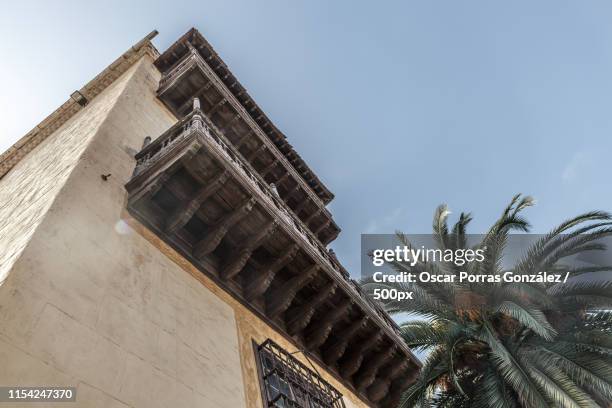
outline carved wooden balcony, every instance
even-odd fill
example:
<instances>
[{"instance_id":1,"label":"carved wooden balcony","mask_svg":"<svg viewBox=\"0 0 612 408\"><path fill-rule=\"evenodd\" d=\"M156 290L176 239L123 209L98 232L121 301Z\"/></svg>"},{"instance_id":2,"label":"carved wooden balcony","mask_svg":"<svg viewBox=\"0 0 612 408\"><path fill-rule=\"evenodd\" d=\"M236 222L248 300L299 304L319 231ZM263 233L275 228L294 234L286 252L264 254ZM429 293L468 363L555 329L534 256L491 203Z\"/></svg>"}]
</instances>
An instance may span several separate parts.
<instances>
[{"instance_id":1,"label":"carved wooden balcony","mask_svg":"<svg viewBox=\"0 0 612 408\"><path fill-rule=\"evenodd\" d=\"M274 183L282 199L324 244L328 244L338 236L340 230L325 206L334 196L307 166L297 153L252 100L209 45L197 31L192 30L160 56L156 64L163 74L158 91L159 98L179 119L190 112L193 99L197 97L202 102L202 110L215 126L238 151L268 183Z\"/></svg>"},{"instance_id":2,"label":"carved wooden balcony","mask_svg":"<svg viewBox=\"0 0 612 408\"><path fill-rule=\"evenodd\" d=\"M413 381L419 365L401 338L397 327L384 311L365 297L337 261L260 175L214 127L201 110L196 109L157 139L143 148L136 156L137 164L133 177L127 184L129 212L141 222L247 307L297 344L345 384L373 406L391 408L405 388Z\"/></svg>"}]
</instances>

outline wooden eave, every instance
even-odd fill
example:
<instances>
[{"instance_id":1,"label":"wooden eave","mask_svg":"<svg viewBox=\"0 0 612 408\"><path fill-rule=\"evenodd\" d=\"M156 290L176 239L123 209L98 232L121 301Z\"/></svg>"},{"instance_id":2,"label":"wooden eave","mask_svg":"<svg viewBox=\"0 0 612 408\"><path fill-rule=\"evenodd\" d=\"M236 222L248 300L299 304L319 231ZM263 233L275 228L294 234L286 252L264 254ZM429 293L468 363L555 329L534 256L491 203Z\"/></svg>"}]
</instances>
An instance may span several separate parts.
<instances>
[{"instance_id":1,"label":"wooden eave","mask_svg":"<svg viewBox=\"0 0 612 408\"><path fill-rule=\"evenodd\" d=\"M154 63L162 73L167 72L189 52L190 46L194 47L225 86L259 126L265 134L277 147L299 173L303 179L316 193L325 204L329 203L335 196L324 184L309 167L301 157L287 141L286 137L272 122L250 96L246 90L234 76L224 62L198 30L192 28L164 52Z\"/></svg>"},{"instance_id":2,"label":"wooden eave","mask_svg":"<svg viewBox=\"0 0 612 408\"><path fill-rule=\"evenodd\" d=\"M191 109L195 97L201 101L201 109L218 132L223 134L237 150L258 172L266 182L275 184L280 196L309 227L323 244L327 245L338 236L340 229L333 219L331 214L318 196L271 140L263 132L259 126L241 105L194 48L190 45L190 52L185 55L169 70L163 74L158 91L158 96L170 110L180 117L185 116Z\"/></svg>"},{"instance_id":3,"label":"wooden eave","mask_svg":"<svg viewBox=\"0 0 612 408\"><path fill-rule=\"evenodd\" d=\"M391 408L401 393L414 379L420 365L402 339L396 325L382 309L363 295L336 260L229 142L199 110L195 110L136 155L137 165L133 177L127 184L129 212L137 219L243 304L316 360L372 407Z\"/></svg>"}]
</instances>

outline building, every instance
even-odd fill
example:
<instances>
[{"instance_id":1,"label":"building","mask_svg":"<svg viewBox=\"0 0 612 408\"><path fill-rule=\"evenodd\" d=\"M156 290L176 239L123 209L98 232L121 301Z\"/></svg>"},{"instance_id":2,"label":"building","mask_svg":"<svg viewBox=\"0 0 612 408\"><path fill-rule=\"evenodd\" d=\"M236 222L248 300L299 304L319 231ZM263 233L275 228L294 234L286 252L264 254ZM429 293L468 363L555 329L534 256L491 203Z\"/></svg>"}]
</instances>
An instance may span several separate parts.
<instances>
[{"instance_id":1,"label":"building","mask_svg":"<svg viewBox=\"0 0 612 408\"><path fill-rule=\"evenodd\" d=\"M333 196L246 92L202 35L193 28L161 55L150 42L156 31L132 47L0 157L0 350L0 384L25 386L46 385L77 386L77 406L96 407L393 407L414 378L420 365L402 341L395 323L377 305L369 301L327 247L340 231L326 208Z\"/></svg>"}]
</instances>

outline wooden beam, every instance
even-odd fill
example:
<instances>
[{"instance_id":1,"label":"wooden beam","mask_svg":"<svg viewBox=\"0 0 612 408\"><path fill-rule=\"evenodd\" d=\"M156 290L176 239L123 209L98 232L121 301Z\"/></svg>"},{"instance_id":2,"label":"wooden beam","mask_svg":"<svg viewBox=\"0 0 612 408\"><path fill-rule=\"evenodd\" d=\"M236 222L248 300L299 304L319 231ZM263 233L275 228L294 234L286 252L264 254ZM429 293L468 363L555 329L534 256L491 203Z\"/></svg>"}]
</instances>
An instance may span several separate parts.
<instances>
[{"instance_id":1,"label":"wooden beam","mask_svg":"<svg viewBox=\"0 0 612 408\"><path fill-rule=\"evenodd\" d=\"M348 379L355 373L358 371L368 350L375 346L377 342L379 342L382 337L383 333L379 331L369 337L364 341L358 344L354 344L350 350L344 355L340 363L340 372L343 378Z\"/></svg>"},{"instance_id":2,"label":"wooden beam","mask_svg":"<svg viewBox=\"0 0 612 408\"><path fill-rule=\"evenodd\" d=\"M286 171L285 173L278 178L275 182L278 185L282 184L290 175L289 171Z\"/></svg>"},{"instance_id":3,"label":"wooden beam","mask_svg":"<svg viewBox=\"0 0 612 408\"><path fill-rule=\"evenodd\" d=\"M326 245L335 240L338 236L340 232L340 230L336 228L335 227L332 231L332 233L324 240L322 240L322 244L323 243Z\"/></svg>"},{"instance_id":4,"label":"wooden beam","mask_svg":"<svg viewBox=\"0 0 612 408\"><path fill-rule=\"evenodd\" d=\"M307 195L306 198L305 198L299 202L299 203L293 210L295 214L299 216L299 214L303 209L310 201L309 200ZM304 221L303 219L302 221Z\"/></svg>"},{"instance_id":5,"label":"wooden beam","mask_svg":"<svg viewBox=\"0 0 612 408\"><path fill-rule=\"evenodd\" d=\"M199 189L191 199L178 207L167 220L165 229L168 234L173 234L189 222L189 221L204 202L206 200L211 196L229 179L229 173L225 171L215 176L209 183Z\"/></svg>"},{"instance_id":6,"label":"wooden beam","mask_svg":"<svg viewBox=\"0 0 612 408\"><path fill-rule=\"evenodd\" d=\"M318 208L316 210L305 219L304 218L304 222L307 226L316 216L320 215L322 209Z\"/></svg>"},{"instance_id":7,"label":"wooden beam","mask_svg":"<svg viewBox=\"0 0 612 408\"><path fill-rule=\"evenodd\" d=\"M338 286L334 283L326 285L322 288L311 298L302 305L295 307L295 310L291 310L287 312L288 318L286 322L286 327L289 334L293 336L305 328L310 322L318 306L324 302L330 296L334 293L337 287Z\"/></svg>"},{"instance_id":8,"label":"wooden beam","mask_svg":"<svg viewBox=\"0 0 612 408\"><path fill-rule=\"evenodd\" d=\"M195 244L193 252L194 256L198 259L200 259L214 251L232 226L238 222L252 210L255 203L255 198L250 198L237 208L226 215L213 226L204 239Z\"/></svg>"},{"instance_id":9,"label":"wooden beam","mask_svg":"<svg viewBox=\"0 0 612 408\"><path fill-rule=\"evenodd\" d=\"M366 325L369 319L367 316L363 316L362 318L351 323L347 328L343 329L338 338L338 339L325 348L323 352L323 358L326 363L332 366L336 365L338 361L344 354L350 341L351 341L354 335Z\"/></svg>"},{"instance_id":10,"label":"wooden beam","mask_svg":"<svg viewBox=\"0 0 612 408\"><path fill-rule=\"evenodd\" d=\"M133 205L139 201L143 199L148 199L155 195L163 186L169 180L170 176L167 172L162 173L148 184L130 197L130 205Z\"/></svg>"},{"instance_id":11,"label":"wooden beam","mask_svg":"<svg viewBox=\"0 0 612 408\"><path fill-rule=\"evenodd\" d=\"M361 368L355 376L355 385L360 392L364 392L374 381L379 370L382 365L389 361L390 358L395 351L394 346L384 346L381 351L370 357L367 361L363 363Z\"/></svg>"},{"instance_id":12,"label":"wooden beam","mask_svg":"<svg viewBox=\"0 0 612 408\"><path fill-rule=\"evenodd\" d=\"M209 89L213 84L213 83L214 82L210 81L205 84L205 85L201 87L194 93L192 98L188 98L188 100L181 105L176 111L177 112L182 112L186 109L192 106L193 101L193 97L197 97L201 95Z\"/></svg>"},{"instance_id":13,"label":"wooden beam","mask_svg":"<svg viewBox=\"0 0 612 408\"><path fill-rule=\"evenodd\" d=\"M192 161L197 161L199 156L197 156L202 147L201 142L197 141L192 142L188 149L179 159L182 164L186 167L188 171Z\"/></svg>"},{"instance_id":14,"label":"wooden beam","mask_svg":"<svg viewBox=\"0 0 612 408\"><path fill-rule=\"evenodd\" d=\"M404 370L407 366L407 361L402 358L396 358L379 371L380 372L384 373L381 377L377 378L367 390L368 399L374 402L377 402L384 398L388 393L390 387L393 380L395 380L402 370Z\"/></svg>"},{"instance_id":15,"label":"wooden beam","mask_svg":"<svg viewBox=\"0 0 612 408\"><path fill-rule=\"evenodd\" d=\"M263 168L260 173L263 178L265 178L271 170L272 171L279 163L274 156L270 164Z\"/></svg>"},{"instance_id":16,"label":"wooden beam","mask_svg":"<svg viewBox=\"0 0 612 408\"><path fill-rule=\"evenodd\" d=\"M398 405L402 395L405 390L409 386L413 383L418 371L417 369L413 369L413 371L409 372L405 372L403 376L399 378L392 382L390 389L387 395L379 405L382 407L386 407L390 408L395 407Z\"/></svg>"},{"instance_id":17,"label":"wooden beam","mask_svg":"<svg viewBox=\"0 0 612 408\"><path fill-rule=\"evenodd\" d=\"M275 221L268 221L261 229L258 233L246 239L246 241L241 244L240 248L228 257L228 262L222 270L220 275L224 279L231 279L241 272L255 249L260 246L262 242L272 234L277 225Z\"/></svg>"},{"instance_id":18,"label":"wooden beam","mask_svg":"<svg viewBox=\"0 0 612 408\"><path fill-rule=\"evenodd\" d=\"M255 149L251 152L250 152L246 158L249 163L253 162L254 159L266 149L266 145L263 143L262 143Z\"/></svg>"},{"instance_id":19,"label":"wooden beam","mask_svg":"<svg viewBox=\"0 0 612 408\"><path fill-rule=\"evenodd\" d=\"M186 202L191 199L193 195L187 197L187 194L182 187L177 185L173 183L168 183L164 186L166 188L182 202ZM214 223L216 219L210 218L209 214L200 212L198 215L202 220L205 223L210 225ZM167 221L164 220L164 228Z\"/></svg>"},{"instance_id":20,"label":"wooden beam","mask_svg":"<svg viewBox=\"0 0 612 408\"><path fill-rule=\"evenodd\" d=\"M236 113L233 118L226 123L221 129L221 132L224 133L232 127L234 122L238 119L242 117L241 116L239 113Z\"/></svg>"},{"instance_id":21,"label":"wooden beam","mask_svg":"<svg viewBox=\"0 0 612 408\"><path fill-rule=\"evenodd\" d=\"M256 134L253 132L248 132L244 135L243 135L235 146L236 150L240 150L240 149L246 142L249 138L251 136Z\"/></svg>"},{"instance_id":22,"label":"wooden beam","mask_svg":"<svg viewBox=\"0 0 612 408\"><path fill-rule=\"evenodd\" d=\"M296 183L294 186L287 190L287 191L284 195L285 200L288 200L300 187L299 183L296 182Z\"/></svg>"},{"instance_id":23,"label":"wooden beam","mask_svg":"<svg viewBox=\"0 0 612 408\"><path fill-rule=\"evenodd\" d=\"M340 319L346 315L353 302L350 298L344 298L335 308L331 310L316 322L313 322L308 329L308 333L305 337L305 343L308 349L315 349L323 345L329 336L334 326Z\"/></svg>"},{"instance_id":24,"label":"wooden beam","mask_svg":"<svg viewBox=\"0 0 612 408\"><path fill-rule=\"evenodd\" d=\"M212 120L211 116L227 102L227 101L228 100L223 97L215 104L214 104L208 112L206 112L206 115Z\"/></svg>"},{"instance_id":25,"label":"wooden beam","mask_svg":"<svg viewBox=\"0 0 612 408\"><path fill-rule=\"evenodd\" d=\"M293 244L288 248L279 256L274 258L256 272L256 276L245 285L244 295L247 300L251 300L265 293L269 287L277 273L281 269L285 266L295 257L298 252L299 248L297 244Z\"/></svg>"},{"instance_id":26,"label":"wooden beam","mask_svg":"<svg viewBox=\"0 0 612 408\"><path fill-rule=\"evenodd\" d=\"M331 220L328 219L327 221L323 222L320 226L313 230L314 235L317 236L323 229L327 228L331 224Z\"/></svg>"},{"instance_id":27,"label":"wooden beam","mask_svg":"<svg viewBox=\"0 0 612 408\"><path fill-rule=\"evenodd\" d=\"M290 306L298 292L316 275L320 267L315 264L290 279L282 285L270 292L266 306L267 315L272 319L274 319L287 310Z\"/></svg>"}]
</instances>

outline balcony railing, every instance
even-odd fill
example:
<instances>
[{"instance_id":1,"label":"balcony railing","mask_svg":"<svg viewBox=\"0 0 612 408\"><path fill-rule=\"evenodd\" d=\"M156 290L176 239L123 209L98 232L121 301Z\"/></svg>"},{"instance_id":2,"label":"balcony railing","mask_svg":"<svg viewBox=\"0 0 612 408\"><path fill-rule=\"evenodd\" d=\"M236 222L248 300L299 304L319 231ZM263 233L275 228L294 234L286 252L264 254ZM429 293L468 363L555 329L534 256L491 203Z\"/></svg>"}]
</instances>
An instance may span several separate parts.
<instances>
[{"instance_id":1,"label":"balcony railing","mask_svg":"<svg viewBox=\"0 0 612 408\"><path fill-rule=\"evenodd\" d=\"M128 211L227 291L278 330L293 339L358 393L378 407L390 408L418 369L419 364L403 341L398 326L380 306L366 295L338 261L334 254L330 253L278 195L202 112L196 101L194 110L152 142L147 144L136 156L137 164L132 178L126 186L128 193Z\"/></svg>"},{"instance_id":2,"label":"balcony railing","mask_svg":"<svg viewBox=\"0 0 612 408\"><path fill-rule=\"evenodd\" d=\"M244 161L231 145L224 138L212 123L199 109L195 109L136 155L137 162L134 175L138 175L171 151L173 146L180 141L201 135L207 138L225 158L230 163L239 170L260 195L260 198L275 210L275 216L283 221L316 253L327 269L347 283L352 289L354 295L363 300L372 311L397 335L401 335L398 325L392 320L382 307L363 292L357 282L350 278L338 262L294 213L250 165Z\"/></svg>"},{"instance_id":3,"label":"balcony railing","mask_svg":"<svg viewBox=\"0 0 612 408\"><path fill-rule=\"evenodd\" d=\"M195 49L191 48L189 52L184 56L170 69L165 73L160 82L158 93L163 101L165 94L175 81L182 77L187 72L196 68L202 72L209 80L215 84L217 88L230 103L233 109L252 130L267 147L269 151L273 153L275 158L297 183L315 205L320 213L331 219L331 215L321 199L303 177L299 173L263 130L245 109L236 99L234 95L226 88L223 82L216 74L206 63L203 58Z\"/></svg>"}]
</instances>

